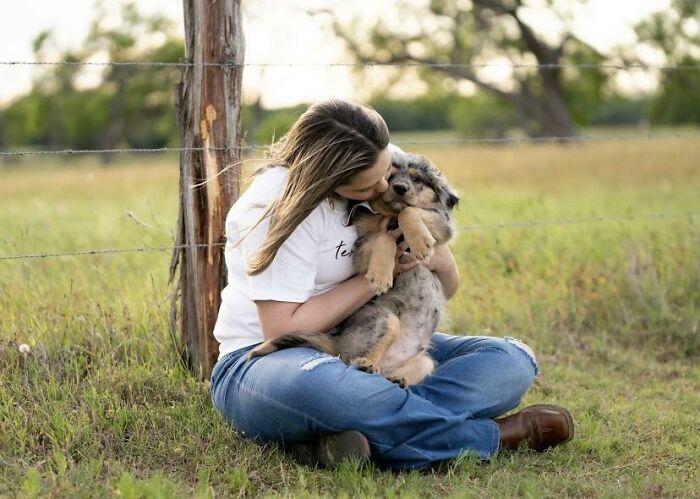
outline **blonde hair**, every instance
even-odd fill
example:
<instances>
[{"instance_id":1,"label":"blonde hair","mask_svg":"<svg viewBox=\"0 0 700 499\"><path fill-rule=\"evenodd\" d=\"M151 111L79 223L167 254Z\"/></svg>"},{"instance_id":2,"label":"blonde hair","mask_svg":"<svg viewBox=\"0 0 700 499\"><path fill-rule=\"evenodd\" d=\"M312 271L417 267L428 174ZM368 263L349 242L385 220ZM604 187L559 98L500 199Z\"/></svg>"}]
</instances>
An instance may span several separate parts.
<instances>
[{"instance_id":1,"label":"blonde hair","mask_svg":"<svg viewBox=\"0 0 700 499\"><path fill-rule=\"evenodd\" d=\"M261 169L282 165L290 170L282 194L267 209L251 230L258 226L266 217L270 219L269 230L261 246L251 257L248 263L248 275L255 275L264 271L271 263L282 245L304 219L325 199L332 195L336 188L347 183L352 176L370 167L376 162L379 152L388 146L389 140L388 128L379 114L368 106L340 100L331 100L313 105L299 117L285 136L273 146L269 156L269 163Z\"/></svg>"}]
</instances>

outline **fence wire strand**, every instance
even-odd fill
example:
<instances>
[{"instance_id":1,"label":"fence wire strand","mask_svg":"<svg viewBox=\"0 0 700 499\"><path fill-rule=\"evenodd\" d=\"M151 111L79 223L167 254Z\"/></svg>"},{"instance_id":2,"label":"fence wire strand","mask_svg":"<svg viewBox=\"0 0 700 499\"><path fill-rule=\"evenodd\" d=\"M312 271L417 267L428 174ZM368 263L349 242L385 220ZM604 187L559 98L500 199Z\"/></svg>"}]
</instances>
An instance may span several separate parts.
<instances>
[{"instance_id":1,"label":"fence wire strand","mask_svg":"<svg viewBox=\"0 0 700 499\"><path fill-rule=\"evenodd\" d=\"M399 62L313 63L258 63L212 62L114 61L101 62L92 61L0 61L0 66L147 67L217 67L222 68L245 67L377 67L456 68L468 69L489 68L536 69L540 70L573 68L580 69L648 70L668 71L700 69L700 65L653 65L637 63L629 64L555 64L451 63L403 61ZM433 140L395 141L399 145L446 145L479 144L546 143L558 142L579 143L603 140L649 140L665 138L696 138L700 135L676 133L656 134L650 132L645 134L619 135L614 134L570 137L555 136L545 137L510 137ZM625 215L619 216L519 221L465 226L461 228L466 231L489 230L542 226L613 222L626 222L640 220L653 220L686 217L692 220L693 216L700 214L700 210L694 211L658 213L639 215ZM137 154L223 150L266 150L269 146L244 145L239 146L184 148L174 147L144 148L81 149L0 151L0 157L12 157L32 155L75 155L98 154ZM220 247L227 243L184 245L169 245L133 248L109 248L0 256L0 261L39 259L58 257L91 256L97 255L170 251L177 249Z\"/></svg>"},{"instance_id":2,"label":"fence wire strand","mask_svg":"<svg viewBox=\"0 0 700 499\"><path fill-rule=\"evenodd\" d=\"M644 220L657 220L686 217L692 220L693 216L700 215L700 209L682 212L667 212L638 215L602 216L572 219L548 219L505 222L491 224L469 225L460 228L465 231L496 230L514 228L523 228L541 226L564 225L562 226L592 223L625 222ZM225 242L217 243L189 245L168 245L132 248L113 248L93 249L74 251L58 251L43 253L11 255L0 255L0 261L39 259L58 257L90 256L110 254L138 253L164 251L171 251L177 249L184 249L218 247L226 246Z\"/></svg>"},{"instance_id":3,"label":"fence wire strand","mask_svg":"<svg viewBox=\"0 0 700 499\"><path fill-rule=\"evenodd\" d=\"M192 67L216 67L223 68L246 67L258 67L262 68L277 67L351 67L355 68L366 67L396 67L472 69L487 68L538 69L563 69L567 68L576 69L653 70L661 71L694 70L700 69L700 65L685 64L679 65L658 65L639 63L603 63L599 64L587 63L576 64L572 63L545 64L525 63L451 63L410 61L329 63L299 62L289 63L267 62L256 63L216 62L176 62L154 61L106 61L102 62L94 61L0 61L0 66L67 66L80 67L84 66L103 67L171 67L187 68Z\"/></svg>"},{"instance_id":4,"label":"fence wire strand","mask_svg":"<svg viewBox=\"0 0 700 499\"><path fill-rule=\"evenodd\" d=\"M561 136L533 137L506 137L480 138L476 137L457 139L397 140L394 143L400 146L413 145L456 145L497 144L503 145L514 144L528 144L568 143L572 144L592 142L619 140L642 141L651 140L700 138L700 133L685 133L679 132L657 133L648 132L640 134L624 134L582 135L573 137ZM142 154L172 152L210 151L221 151L238 150L261 151L269 150L269 146L255 145L240 145L242 146L200 147L182 148L174 147L148 148L79 149L35 150L9 151L0 151L0 157L18 157L34 155L65 155L112 154Z\"/></svg>"}]
</instances>

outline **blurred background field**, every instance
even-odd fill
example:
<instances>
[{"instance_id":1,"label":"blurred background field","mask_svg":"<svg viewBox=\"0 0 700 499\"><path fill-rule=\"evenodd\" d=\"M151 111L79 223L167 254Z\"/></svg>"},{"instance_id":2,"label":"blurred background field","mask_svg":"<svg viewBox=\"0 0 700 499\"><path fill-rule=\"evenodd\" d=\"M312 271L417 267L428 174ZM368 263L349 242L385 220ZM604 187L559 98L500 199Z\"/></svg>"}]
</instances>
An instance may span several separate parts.
<instances>
[{"instance_id":1,"label":"blurred background field","mask_svg":"<svg viewBox=\"0 0 700 499\"><path fill-rule=\"evenodd\" d=\"M494 229L463 229L484 224L685 212L698 209L700 141L693 139L605 141L571 145L455 146L404 146L409 150L423 153L441 167L461 193L457 224L462 228L453 244L463 281L450 306L450 319L441 330L461 334L511 335L523 339L537 350L543 372L524 402L560 403L572 409L578 425L575 441L542 457L522 453L501 455L490 464L478 464L468 459L428 474L393 475L349 466L329 473L300 468L273 449L262 449L241 440L210 407L205 384L194 381L179 367L167 328L169 251L0 261L0 421L1 476L4 493L41 491L57 495L100 495L156 492L246 494L397 495L440 496L446 494L486 496L503 495L693 495L697 481L700 356L700 221L698 215L662 219ZM107 248L172 245L177 205L177 157L142 155L121 158L107 168L91 157L70 158L48 166L31 157L0 171L0 255ZM392 139L399 143L426 137L398 135ZM27 343L33 352L24 358L17 347ZM252 157L245 160L248 171L260 162Z\"/></svg>"}]
</instances>

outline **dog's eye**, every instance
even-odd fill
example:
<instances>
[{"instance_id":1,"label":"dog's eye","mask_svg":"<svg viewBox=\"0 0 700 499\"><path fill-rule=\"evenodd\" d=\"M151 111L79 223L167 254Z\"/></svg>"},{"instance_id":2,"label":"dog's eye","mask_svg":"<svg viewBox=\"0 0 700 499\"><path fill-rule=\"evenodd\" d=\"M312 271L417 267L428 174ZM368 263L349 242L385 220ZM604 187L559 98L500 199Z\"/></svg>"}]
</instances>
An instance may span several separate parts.
<instances>
[{"instance_id":1,"label":"dog's eye","mask_svg":"<svg viewBox=\"0 0 700 499\"><path fill-rule=\"evenodd\" d=\"M422 178L420 176L416 175L411 175L410 177L412 182L419 183L417 182L422 182Z\"/></svg>"}]
</instances>

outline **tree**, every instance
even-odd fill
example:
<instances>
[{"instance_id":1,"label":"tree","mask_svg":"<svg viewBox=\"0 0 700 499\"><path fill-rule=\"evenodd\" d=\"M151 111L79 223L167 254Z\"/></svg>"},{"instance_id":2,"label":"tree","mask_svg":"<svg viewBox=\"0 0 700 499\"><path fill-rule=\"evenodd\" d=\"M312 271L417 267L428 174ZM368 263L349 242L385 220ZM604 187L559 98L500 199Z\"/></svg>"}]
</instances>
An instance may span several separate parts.
<instances>
[{"instance_id":1,"label":"tree","mask_svg":"<svg viewBox=\"0 0 700 499\"><path fill-rule=\"evenodd\" d=\"M102 130L100 141L102 148L113 148L125 143L133 147L164 147L176 137L176 124L172 98L174 86L179 77L180 69L176 67L130 66L109 66L103 77L103 85L109 89L112 97L109 104L109 125ZM98 15L93 23L85 45L86 49L82 56L87 59L99 53L106 54L110 61L175 62L181 61L184 54L182 41L174 35L172 23L161 15L142 16L137 9L135 3L127 3L121 13L122 22L115 28L104 27L102 21L104 16ZM152 39L155 33L165 35L163 41L144 46L144 40Z\"/></svg>"},{"instance_id":2,"label":"tree","mask_svg":"<svg viewBox=\"0 0 700 499\"><path fill-rule=\"evenodd\" d=\"M661 13L656 13L636 26L636 32L641 42L662 52L669 66L700 66L700 29L697 24L700 17L700 2L696 0L673 0L669 9ZM682 68L677 70L668 70L661 73L657 95L651 101L649 109L649 118L652 123L675 125L684 124L700 125L700 72L695 68Z\"/></svg>"},{"instance_id":3,"label":"tree","mask_svg":"<svg viewBox=\"0 0 700 499\"><path fill-rule=\"evenodd\" d=\"M177 144L176 121L172 97L174 87L180 73L180 68L163 66L105 66L99 77L99 84L93 87L80 84L81 79L87 72L86 67L59 65L45 68L36 75L31 92L14 100L5 110L4 140L9 144L45 146L51 148L66 147L88 149L127 147L160 147ZM111 61L160 62L181 62L184 52L182 41L176 34L170 21L159 15L143 16L137 10L133 2L124 6L120 14L121 22L113 28L103 26L104 13L99 5L89 34L79 50L66 50L56 46L51 31L42 32L35 38L33 46L36 60L45 60L45 52L59 53L61 60L71 62L86 62L99 58Z\"/></svg>"},{"instance_id":4,"label":"tree","mask_svg":"<svg viewBox=\"0 0 700 499\"><path fill-rule=\"evenodd\" d=\"M344 40L350 52L359 62L428 64L434 66L421 70L421 78L428 80L438 74L454 83L470 82L480 89L511 105L518 113L523 128L530 136L550 136L573 137L577 135L576 122L585 123L592 107L603 100L603 89L609 75L594 66L603 61L604 57L572 32L572 16L556 0L546 0L549 12L558 15L562 33L554 43L538 32L527 19L526 10L532 5L523 0L430 0L420 7L402 3L401 27L392 27L381 21L373 25L366 36L362 36L356 21L349 24L333 19L333 31ZM478 65L498 61L502 63L504 58L514 65L539 65L538 68L514 68L507 82L498 83L488 79ZM591 64L594 68L561 68L561 64Z\"/></svg>"}]
</instances>

